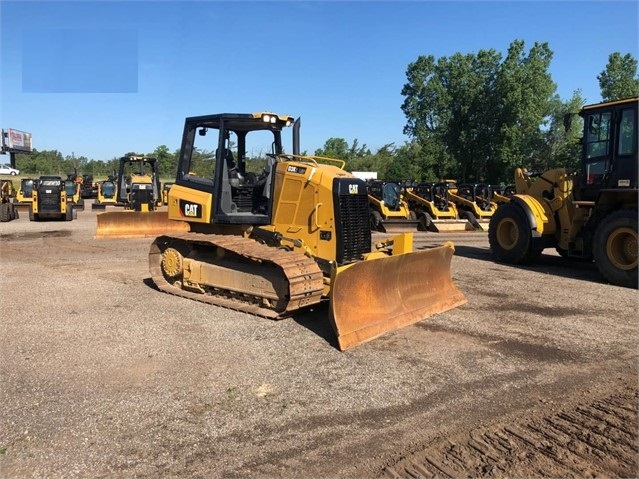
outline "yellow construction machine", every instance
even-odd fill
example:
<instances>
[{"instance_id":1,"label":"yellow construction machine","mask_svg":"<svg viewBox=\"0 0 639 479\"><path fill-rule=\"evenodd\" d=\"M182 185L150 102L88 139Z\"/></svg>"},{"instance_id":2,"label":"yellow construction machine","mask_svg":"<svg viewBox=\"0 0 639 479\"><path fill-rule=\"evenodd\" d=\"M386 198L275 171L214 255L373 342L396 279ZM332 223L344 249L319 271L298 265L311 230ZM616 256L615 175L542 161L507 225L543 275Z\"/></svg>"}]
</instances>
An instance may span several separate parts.
<instances>
[{"instance_id":1,"label":"yellow construction machine","mask_svg":"<svg viewBox=\"0 0 639 479\"><path fill-rule=\"evenodd\" d=\"M184 232L160 234L151 244L149 266L153 281L164 292L272 319L280 319L328 300L330 319L336 333L339 348L344 350L396 329L464 304L467 300L452 281L450 268L454 247L450 242L435 248L413 251L411 232L372 245L369 203L365 182L344 171L344 161L299 155L299 119L264 112L249 114L217 114L186 118L175 183L169 191L168 212L148 213L162 222L161 213L175 224L187 227ZM292 132L293 154L284 154L281 135L285 129ZM122 236L141 236L147 233L136 229L150 226L129 223L130 231L121 230ZM250 157L253 152L269 152Z\"/></svg>"},{"instance_id":2,"label":"yellow construction machine","mask_svg":"<svg viewBox=\"0 0 639 479\"><path fill-rule=\"evenodd\" d=\"M114 172L111 176L110 174L107 179L97 183L97 195L92 205L92 209L105 210L107 205L116 205L118 202L118 198L117 177Z\"/></svg>"},{"instance_id":3,"label":"yellow construction machine","mask_svg":"<svg viewBox=\"0 0 639 479\"><path fill-rule=\"evenodd\" d=\"M450 199L457 207L460 217L467 219L476 230L488 230L490 219L496 210L498 206L491 198L491 188L486 184L459 184L454 180L446 180Z\"/></svg>"},{"instance_id":4,"label":"yellow construction machine","mask_svg":"<svg viewBox=\"0 0 639 479\"><path fill-rule=\"evenodd\" d=\"M370 225L372 230L387 233L396 233L414 231L418 230L419 222L414 212L410 210L408 205L403 196L401 184L397 182L379 180L371 180L366 183L370 209Z\"/></svg>"},{"instance_id":5,"label":"yellow construction machine","mask_svg":"<svg viewBox=\"0 0 639 479\"><path fill-rule=\"evenodd\" d=\"M66 179L64 183L64 187L66 192L67 197L67 201L71 204L74 209L84 211L84 200L81 195L83 178L77 175L77 169L76 172L68 174Z\"/></svg>"},{"instance_id":6,"label":"yellow construction machine","mask_svg":"<svg viewBox=\"0 0 639 479\"><path fill-rule=\"evenodd\" d=\"M164 206L168 205L168 195L170 188L173 184L173 182L166 182L163 184L162 191L162 203Z\"/></svg>"},{"instance_id":7,"label":"yellow construction machine","mask_svg":"<svg viewBox=\"0 0 639 479\"><path fill-rule=\"evenodd\" d=\"M44 219L49 219L70 221L76 218L76 214L73 209L73 205L68 199L65 189L65 182L60 176L42 176L37 180L37 185L32 192L32 202L30 206L29 215L30 221L38 221Z\"/></svg>"},{"instance_id":8,"label":"yellow construction machine","mask_svg":"<svg viewBox=\"0 0 639 479\"><path fill-rule=\"evenodd\" d=\"M511 197L516 193L515 185L502 186L496 185L490 185L491 193L491 198L498 206L502 204L510 202Z\"/></svg>"},{"instance_id":9,"label":"yellow construction machine","mask_svg":"<svg viewBox=\"0 0 639 479\"><path fill-rule=\"evenodd\" d=\"M33 191L37 186L37 179L28 178L24 178L20 180L20 185L17 191L13 200L14 208L19 210L22 209L23 211L28 213L33 199L32 196Z\"/></svg>"},{"instance_id":10,"label":"yellow construction machine","mask_svg":"<svg viewBox=\"0 0 639 479\"><path fill-rule=\"evenodd\" d=\"M584 106L580 112L584 122L580 171L574 172L564 168L553 169L533 178L521 168L515 170L516 192L508 203L499 206L491 221L489 233L490 247L495 258L501 262L516 264L531 262L546 248L555 248L562 257L593 260L602 276L611 284L633 288L638 286L637 232L638 212L637 206L638 188L637 117L639 97ZM565 122L569 127L572 117L568 115Z\"/></svg>"},{"instance_id":11,"label":"yellow construction machine","mask_svg":"<svg viewBox=\"0 0 639 479\"><path fill-rule=\"evenodd\" d=\"M404 197L410 209L419 222L419 229L426 231L439 232L472 231L476 228L466 219L460 218L459 213L454 203L449 199L448 192L448 185L442 181L437 183L419 183L405 188Z\"/></svg>"},{"instance_id":12,"label":"yellow construction machine","mask_svg":"<svg viewBox=\"0 0 639 479\"><path fill-rule=\"evenodd\" d=\"M15 196L15 192L12 180L0 180L0 222L7 222L19 218L18 210L14 207L13 200Z\"/></svg>"},{"instance_id":13,"label":"yellow construction machine","mask_svg":"<svg viewBox=\"0 0 639 479\"><path fill-rule=\"evenodd\" d=\"M166 212L156 211L162 204L162 194L160 186L157 158L143 156L127 156L120 159L119 170L117 178L117 206L124 206L123 211L110 211L97 214L97 226L96 237L121 236L129 231L144 232L148 236L152 236L169 231L185 231L185 226L169 220Z\"/></svg>"}]
</instances>

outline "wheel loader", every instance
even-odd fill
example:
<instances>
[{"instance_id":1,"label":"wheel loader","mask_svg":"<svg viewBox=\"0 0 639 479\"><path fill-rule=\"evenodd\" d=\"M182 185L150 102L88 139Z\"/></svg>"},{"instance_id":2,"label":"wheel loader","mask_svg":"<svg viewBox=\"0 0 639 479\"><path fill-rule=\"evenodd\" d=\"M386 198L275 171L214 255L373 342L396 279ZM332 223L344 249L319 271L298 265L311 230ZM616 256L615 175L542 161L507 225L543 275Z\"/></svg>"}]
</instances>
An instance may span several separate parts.
<instances>
[{"instance_id":1,"label":"wheel loader","mask_svg":"<svg viewBox=\"0 0 639 479\"><path fill-rule=\"evenodd\" d=\"M419 229L426 231L439 232L471 231L475 229L467 219L460 218L459 213L455 205L449 198L447 184L443 182L431 183L423 183L405 187L404 197L410 209L419 222Z\"/></svg>"},{"instance_id":2,"label":"wheel loader","mask_svg":"<svg viewBox=\"0 0 639 479\"><path fill-rule=\"evenodd\" d=\"M368 196L365 182L344 170L345 163L340 160L300 155L299 140L300 120L267 112L254 113L216 114L186 118L176 177L168 195L168 210L147 213L162 223L167 216L173 224L185 226L184 231L160 234L150 245L149 267L153 281L164 292L272 319L281 319L328 301L330 321L336 333L338 349L346 350L388 332L464 304L465 297L452 281L450 269L454 246L450 241L436 248L413 251L411 232L372 244ZM130 231L121 230L123 237L145 235L144 225L129 223ZM284 153L282 133L292 132L292 154Z\"/></svg>"},{"instance_id":3,"label":"wheel loader","mask_svg":"<svg viewBox=\"0 0 639 479\"><path fill-rule=\"evenodd\" d=\"M387 233L395 233L411 231L418 231L419 222L414 211L411 211L406 201L403 199L401 183L381 180L373 180L366 183L370 208L370 225L372 230Z\"/></svg>"},{"instance_id":4,"label":"wheel loader","mask_svg":"<svg viewBox=\"0 0 639 479\"><path fill-rule=\"evenodd\" d=\"M32 202L30 206L29 215L30 221L38 221L44 219L49 219L69 221L75 219L76 215L74 212L72 203L68 201L67 195L65 189L65 182L60 176L41 176L37 182L37 187L34 188L32 194Z\"/></svg>"},{"instance_id":5,"label":"wheel loader","mask_svg":"<svg viewBox=\"0 0 639 479\"><path fill-rule=\"evenodd\" d=\"M515 169L515 193L507 204L500 205L491 219L489 234L490 247L496 260L506 263L519 264L531 262L547 248L554 248L561 256L593 261L604 279L614 285L636 288L638 284L637 253L638 190L637 115L639 97L584 106L579 114L584 119L580 170L574 172L564 168L551 169L534 178L522 168ZM565 122L568 128L573 117L567 114Z\"/></svg>"}]
</instances>

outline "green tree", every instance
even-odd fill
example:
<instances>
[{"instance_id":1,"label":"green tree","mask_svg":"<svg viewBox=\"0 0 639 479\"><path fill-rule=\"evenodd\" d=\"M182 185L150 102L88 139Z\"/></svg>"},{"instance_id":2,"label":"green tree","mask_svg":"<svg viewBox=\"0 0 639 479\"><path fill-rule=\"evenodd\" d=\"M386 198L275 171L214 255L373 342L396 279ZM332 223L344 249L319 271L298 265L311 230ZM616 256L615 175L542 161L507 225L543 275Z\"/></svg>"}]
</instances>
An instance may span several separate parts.
<instances>
[{"instance_id":1,"label":"green tree","mask_svg":"<svg viewBox=\"0 0 639 479\"><path fill-rule=\"evenodd\" d=\"M553 54L546 43L537 43L526 53L523 40L515 40L510 44L506 58L494 50L481 50L476 54L456 54L436 60L433 56L420 56L416 62L409 64L406 75L408 81L401 90L405 99L401 107L408 121L403 131L421 146L422 177L448 177L459 178L463 181L482 181L494 183L512 179L512 168L529 162L543 152L544 132L548 127L556 87L548 71Z\"/></svg>"},{"instance_id":2,"label":"green tree","mask_svg":"<svg viewBox=\"0 0 639 479\"><path fill-rule=\"evenodd\" d=\"M157 146L154 151L148 155L157 159L160 176L175 178L177 166L178 158L176 155L171 153L166 145Z\"/></svg>"},{"instance_id":3,"label":"green tree","mask_svg":"<svg viewBox=\"0 0 639 479\"><path fill-rule=\"evenodd\" d=\"M638 61L629 53L622 56L618 51L610 54L606 67L597 77L600 86L602 99L605 101L610 101L639 96L639 77L637 74Z\"/></svg>"}]
</instances>

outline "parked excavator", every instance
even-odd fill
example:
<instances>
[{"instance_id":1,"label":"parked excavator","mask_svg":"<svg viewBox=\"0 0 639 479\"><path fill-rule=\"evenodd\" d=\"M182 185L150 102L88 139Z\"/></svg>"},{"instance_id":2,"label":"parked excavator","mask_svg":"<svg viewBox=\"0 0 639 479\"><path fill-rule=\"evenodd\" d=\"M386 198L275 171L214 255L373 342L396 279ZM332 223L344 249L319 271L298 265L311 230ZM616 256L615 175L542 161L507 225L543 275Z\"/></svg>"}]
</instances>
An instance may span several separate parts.
<instances>
[{"instance_id":1,"label":"parked excavator","mask_svg":"<svg viewBox=\"0 0 639 479\"><path fill-rule=\"evenodd\" d=\"M516 192L508 203L501 205L492 217L489 232L490 247L496 260L506 263L519 264L534 261L545 248L555 248L562 257L592 260L604 279L613 285L638 288L637 232L638 212L637 206L638 196L638 111L639 97L584 106L579 113L584 122L583 129L581 161L579 172L557 167L532 178L522 167L515 170ZM566 115L565 126L570 126L573 116Z\"/></svg>"},{"instance_id":2,"label":"parked excavator","mask_svg":"<svg viewBox=\"0 0 639 479\"><path fill-rule=\"evenodd\" d=\"M424 231L439 232L473 231L475 229L467 218L460 218L459 213L455 205L449 198L447 184L443 182L429 183L423 182L411 186L406 185L404 193L404 197L410 209L419 222L419 229Z\"/></svg>"},{"instance_id":3,"label":"parked excavator","mask_svg":"<svg viewBox=\"0 0 639 479\"><path fill-rule=\"evenodd\" d=\"M418 230L419 222L415 213L409 209L409 207L402 194L402 188L399 182L379 180L371 180L366 183L370 209L370 224L372 230L385 233L398 233Z\"/></svg>"},{"instance_id":4,"label":"parked excavator","mask_svg":"<svg viewBox=\"0 0 639 479\"><path fill-rule=\"evenodd\" d=\"M450 269L454 246L451 242L429 249L413 251L411 232L372 244L369 203L365 182L344 170L345 161L300 155L299 138L300 120L267 112L250 114L217 114L186 118L175 182L169 191L168 212L159 211L148 213L162 221L162 214L176 224L186 226L186 232L160 234L150 246L149 267L153 281L164 292L272 319L282 319L328 299L329 317L337 336L338 348L345 350L391 331L464 304L467 299L453 282ZM286 129L292 130L292 155L284 152L281 133ZM132 229L127 236L136 236L138 225L130 224Z\"/></svg>"}]
</instances>

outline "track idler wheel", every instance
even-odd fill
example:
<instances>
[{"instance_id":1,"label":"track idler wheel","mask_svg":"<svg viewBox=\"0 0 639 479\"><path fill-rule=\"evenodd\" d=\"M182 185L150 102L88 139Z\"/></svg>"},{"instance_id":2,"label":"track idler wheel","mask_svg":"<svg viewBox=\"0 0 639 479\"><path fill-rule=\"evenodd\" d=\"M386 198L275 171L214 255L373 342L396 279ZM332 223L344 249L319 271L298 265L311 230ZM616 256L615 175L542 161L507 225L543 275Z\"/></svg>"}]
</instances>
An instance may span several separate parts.
<instances>
[{"instance_id":1,"label":"track idler wheel","mask_svg":"<svg viewBox=\"0 0 639 479\"><path fill-rule=\"evenodd\" d=\"M169 247L162 254L161 268L163 273L168 280L173 283L181 278L183 274L183 256L179 251L173 248Z\"/></svg>"}]
</instances>

